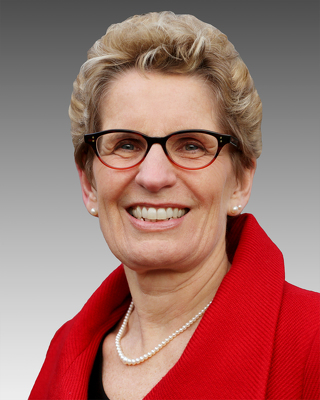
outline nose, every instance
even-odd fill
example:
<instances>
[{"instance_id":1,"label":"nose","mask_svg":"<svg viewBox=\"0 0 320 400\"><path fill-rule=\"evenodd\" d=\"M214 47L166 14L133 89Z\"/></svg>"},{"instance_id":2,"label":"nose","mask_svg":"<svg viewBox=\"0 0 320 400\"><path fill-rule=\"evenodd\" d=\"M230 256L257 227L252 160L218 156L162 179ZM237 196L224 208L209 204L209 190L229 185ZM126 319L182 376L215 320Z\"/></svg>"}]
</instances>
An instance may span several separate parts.
<instances>
[{"instance_id":1,"label":"nose","mask_svg":"<svg viewBox=\"0 0 320 400\"><path fill-rule=\"evenodd\" d=\"M169 160L165 154L160 144L153 144L143 162L140 164L138 172L135 179L138 184L146 189L151 192L159 192L162 188L171 187L175 184L177 179L176 174L175 168Z\"/></svg>"}]
</instances>

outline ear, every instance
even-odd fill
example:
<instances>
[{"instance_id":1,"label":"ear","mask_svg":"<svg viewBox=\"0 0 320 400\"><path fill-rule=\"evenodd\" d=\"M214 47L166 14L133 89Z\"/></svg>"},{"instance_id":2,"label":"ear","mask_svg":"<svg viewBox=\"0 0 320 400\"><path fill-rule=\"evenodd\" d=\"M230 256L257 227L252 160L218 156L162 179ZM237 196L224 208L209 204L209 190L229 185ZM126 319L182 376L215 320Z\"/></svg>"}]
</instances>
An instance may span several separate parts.
<instances>
[{"instance_id":1,"label":"ear","mask_svg":"<svg viewBox=\"0 0 320 400\"><path fill-rule=\"evenodd\" d=\"M98 211L97 196L96 191L89 181L84 170L82 169L76 164L77 169L79 176L81 186L82 194L83 201L88 211L91 215L98 216Z\"/></svg>"},{"instance_id":2,"label":"ear","mask_svg":"<svg viewBox=\"0 0 320 400\"><path fill-rule=\"evenodd\" d=\"M241 213L241 212L247 204L250 198L253 180L256 168L256 161L254 158L252 168L245 169L241 180L237 180L234 192L233 192L228 205L228 216L235 216Z\"/></svg>"}]
</instances>

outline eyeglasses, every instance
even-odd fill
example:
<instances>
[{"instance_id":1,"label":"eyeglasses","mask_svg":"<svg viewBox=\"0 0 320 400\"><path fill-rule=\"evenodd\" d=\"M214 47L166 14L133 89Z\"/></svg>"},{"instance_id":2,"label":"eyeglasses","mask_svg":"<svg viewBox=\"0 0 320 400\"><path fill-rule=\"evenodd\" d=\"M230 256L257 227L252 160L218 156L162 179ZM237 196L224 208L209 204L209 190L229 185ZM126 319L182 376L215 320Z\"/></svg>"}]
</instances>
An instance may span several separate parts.
<instances>
[{"instance_id":1,"label":"eyeglasses","mask_svg":"<svg viewBox=\"0 0 320 400\"><path fill-rule=\"evenodd\" d=\"M239 149L239 140L235 137L206 130L183 130L172 133L164 137L151 137L135 131L123 129L114 129L90 134L84 134L84 142L91 146L102 163L107 166L114 169L125 170L136 166L143 161L153 144L160 144L170 161L174 164L184 169L195 170L204 168L208 166L216 159L224 145L231 144Z\"/></svg>"}]
</instances>

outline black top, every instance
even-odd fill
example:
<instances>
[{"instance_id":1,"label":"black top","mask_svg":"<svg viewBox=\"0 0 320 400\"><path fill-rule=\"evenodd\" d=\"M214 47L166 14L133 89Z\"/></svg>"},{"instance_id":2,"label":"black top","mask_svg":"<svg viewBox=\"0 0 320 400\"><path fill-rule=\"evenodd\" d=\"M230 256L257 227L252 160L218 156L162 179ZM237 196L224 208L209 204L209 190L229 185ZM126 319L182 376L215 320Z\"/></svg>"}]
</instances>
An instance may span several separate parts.
<instances>
[{"instance_id":1,"label":"black top","mask_svg":"<svg viewBox=\"0 0 320 400\"><path fill-rule=\"evenodd\" d=\"M105 335L102 340L99 347L93 367L90 378L88 392L88 400L110 400L107 396L104 390L102 380L102 345L106 335Z\"/></svg>"}]
</instances>

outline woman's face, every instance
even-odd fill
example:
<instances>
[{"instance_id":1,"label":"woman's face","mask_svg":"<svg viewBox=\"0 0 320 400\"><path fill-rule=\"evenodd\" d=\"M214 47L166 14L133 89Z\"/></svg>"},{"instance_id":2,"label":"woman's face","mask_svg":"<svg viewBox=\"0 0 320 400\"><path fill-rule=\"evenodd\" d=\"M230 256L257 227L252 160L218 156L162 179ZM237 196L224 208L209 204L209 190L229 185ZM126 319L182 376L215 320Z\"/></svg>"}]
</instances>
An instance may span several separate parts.
<instances>
[{"instance_id":1,"label":"woman's face","mask_svg":"<svg viewBox=\"0 0 320 400\"><path fill-rule=\"evenodd\" d=\"M159 144L154 144L142 164L127 170L117 170L106 167L95 157L93 163L93 169L95 188L91 188L91 196L87 197L87 208L95 207L98 211L101 229L112 253L128 267L134 270L157 269L190 269L225 255L225 232L227 215L233 207L240 204L239 191L230 159L228 145L224 147L217 159L208 167L198 170L185 170L174 165L168 160ZM165 136L177 130L198 128L219 132L217 109L213 97L205 83L196 77L149 73L143 75L134 69L119 77L101 103L101 130L114 129L128 129L138 131L149 136ZM132 213L137 207L149 209L177 209L186 211L184 216L167 220L146 221L135 218Z\"/></svg>"}]
</instances>

